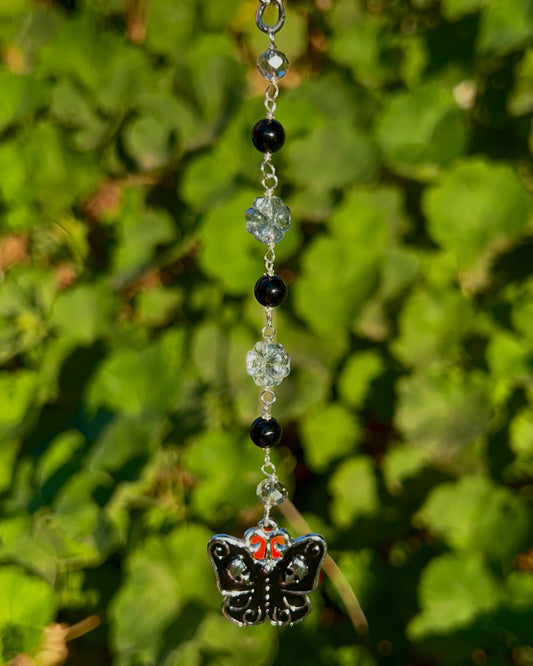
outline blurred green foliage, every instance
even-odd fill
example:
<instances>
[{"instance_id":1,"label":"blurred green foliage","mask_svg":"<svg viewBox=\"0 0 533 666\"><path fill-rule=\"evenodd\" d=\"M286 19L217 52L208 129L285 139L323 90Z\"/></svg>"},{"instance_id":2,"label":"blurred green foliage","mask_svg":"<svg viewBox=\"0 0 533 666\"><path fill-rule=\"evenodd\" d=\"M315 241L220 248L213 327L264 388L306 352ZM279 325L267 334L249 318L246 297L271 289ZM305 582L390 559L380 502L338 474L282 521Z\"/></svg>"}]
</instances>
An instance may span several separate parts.
<instances>
[{"instance_id":1,"label":"blurred green foliage","mask_svg":"<svg viewBox=\"0 0 533 666\"><path fill-rule=\"evenodd\" d=\"M521 0L288 0L286 26L277 40L292 62L277 115L288 131L287 146L276 157L283 199L292 207L295 224L279 248L279 269L291 292L278 317L279 337L292 356L293 372L280 388L275 412L285 426L285 437L275 459L296 503L314 529L324 531L333 554L369 616L370 634L358 637L329 579L314 596L315 611L305 623L284 631L269 627L241 630L221 618L215 581L204 551L213 532L240 533L260 516L255 494L261 455L246 436L257 409L257 389L245 374L244 356L257 339L263 318L250 290L262 271L262 247L244 231L244 211L259 192L259 156L250 145L249 129L263 114L261 94L265 86L253 66L268 40L254 27L256 0L0 0L0 271L0 564L0 661L25 653L51 665L45 628L57 621L72 625L98 614L101 627L69 643L68 664L134 666L332 665L447 666L533 664L533 161L533 1Z\"/></svg>"}]
</instances>

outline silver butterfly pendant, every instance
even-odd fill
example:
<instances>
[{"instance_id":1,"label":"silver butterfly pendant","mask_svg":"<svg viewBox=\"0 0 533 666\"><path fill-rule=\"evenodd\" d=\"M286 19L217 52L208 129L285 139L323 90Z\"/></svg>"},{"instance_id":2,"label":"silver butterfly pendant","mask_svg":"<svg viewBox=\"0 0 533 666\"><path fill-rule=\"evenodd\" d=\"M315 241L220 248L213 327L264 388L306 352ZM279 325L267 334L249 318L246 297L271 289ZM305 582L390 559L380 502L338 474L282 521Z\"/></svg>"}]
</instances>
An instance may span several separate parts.
<instances>
[{"instance_id":1,"label":"silver butterfly pendant","mask_svg":"<svg viewBox=\"0 0 533 666\"><path fill-rule=\"evenodd\" d=\"M317 587L320 570L326 554L326 542L321 535L311 534L292 540L289 533L269 518L267 522L261 520L258 526L248 529L242 540L226 535L214 535L208 543L208 554L216 575L218 588L223 595L222 612L229 619L240 626L255 625L268 621L273 625L292 625L303 620L312 611L312 604L308 596Z\"/></svg>"}]
</instances>

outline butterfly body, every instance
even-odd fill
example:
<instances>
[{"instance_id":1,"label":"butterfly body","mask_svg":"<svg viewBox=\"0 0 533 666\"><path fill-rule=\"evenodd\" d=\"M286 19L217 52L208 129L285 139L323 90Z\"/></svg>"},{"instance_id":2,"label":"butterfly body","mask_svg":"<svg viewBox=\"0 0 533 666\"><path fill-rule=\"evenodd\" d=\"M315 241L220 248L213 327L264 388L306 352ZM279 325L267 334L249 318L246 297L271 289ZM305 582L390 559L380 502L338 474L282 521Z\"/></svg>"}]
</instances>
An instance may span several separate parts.
<instances>
[{"instance_id":1,"label":"butterfly body","mask_svg":"<svg viewBox=\"0 0 533 666\"><path fill-rule=\"evenodd\" d=\"M326 552L326 542L319 534L312 534L292 540L288 532L271 521L267 527L262 524L246 531L243 540L227 535L214 535L208 545L208 553L216 575L218 587L224 598L222 608L224 615L233 622L241 626L262 624L266 620L275 625L292 625L304 619L313 608L308 594L316 588L319 574Z\"/></svg>"}]
</instances>

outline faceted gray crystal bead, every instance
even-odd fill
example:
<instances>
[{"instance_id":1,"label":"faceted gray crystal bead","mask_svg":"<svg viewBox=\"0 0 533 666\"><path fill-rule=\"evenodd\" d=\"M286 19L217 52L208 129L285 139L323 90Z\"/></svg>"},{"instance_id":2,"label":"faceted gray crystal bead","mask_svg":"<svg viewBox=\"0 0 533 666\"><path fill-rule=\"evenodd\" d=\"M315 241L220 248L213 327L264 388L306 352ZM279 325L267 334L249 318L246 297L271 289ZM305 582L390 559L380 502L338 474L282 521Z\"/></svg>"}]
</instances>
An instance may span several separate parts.
<instances>
[{"instance_id":1,"label":"faceted gray crystal bead","mask_svg":"<svg viewBox=\"0 0 533 666\"><path fill-rule=\"evenodd\" d=\"M248 583L250 579L250 572L247 566L242 557L237 557L231 560L226 570L229 577L232 581L239 584Z\"/></svg>"},{"instance_id":2,"label":"faceted gray crystal bead","mask_svg":"<svg viewBox=\"0 0 533 666\"><path fill-rule=\"evenodd\" d=\"M273 478L269 478L262 481L257 487L257 495L265 507L272 507L281 504L287 497L287 490L278 479Z\"/></svg>"},{"instance_id":3,"label":"faceted gray crystal bead","mask_svg":"<svg viewBox=\"0 0 533 666\"><path fill-rule=\"evenodd\" d=\"M259 197L255 199L252 205L245 213L246 226L246 230L254 236L260 242L267 245L281 241L286 232L290 228L291 222L291 215L289 207L285 205L279 197L275 196Z\"/></svg>"},{"instance_id":4,"label":"faceted gray crystal bead","mask_svg":"<svg viewBox=\"0 0 533 666\"><path fill-rule=\"evenodd\" d=\"M247 355L247 372L253 379L256 385L263 387L271 387L278 386L290 372L290 358L280 343L266 342L260 341L255 344L253 350L249 351Z\"/></svg>"},{"instance_id":5,"label":"faceted gray crystal bead","mask_svg":"<svg viewBox=\"0 0 533 666\"><path fill-rule=\"evenodd\" d=\"M287 72L289 67L289 61L285 54L275 49L269 48L259 56L257 63L257 68L260 74L266 79L271 80L275 80L283 78Z\"/></svg>"},{"instance_id":6,"label":"faceted gray crystal bead","mask_svg":"<svg viewBox=\"0 0 533 666\"><path fill-rule=\"evenodd\" d=\"M292 559L286 572L285 579L285 583L298 583L303 580L309 571L309 569L304 559L299 556L297 556Z\"/></svg>"}]
</instances>

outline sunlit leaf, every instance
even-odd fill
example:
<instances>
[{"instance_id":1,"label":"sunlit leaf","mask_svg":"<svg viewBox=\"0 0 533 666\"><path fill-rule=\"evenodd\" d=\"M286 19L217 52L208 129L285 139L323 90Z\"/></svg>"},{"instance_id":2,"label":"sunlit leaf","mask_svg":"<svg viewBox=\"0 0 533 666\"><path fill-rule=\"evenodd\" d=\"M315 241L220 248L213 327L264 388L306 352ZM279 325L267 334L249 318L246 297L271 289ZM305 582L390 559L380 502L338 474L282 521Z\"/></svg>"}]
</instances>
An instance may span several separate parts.
<instances>
[{"instance_id":1,"label":"sunlit leaf","mask_svg":"<svg viewBox=\"0 0 533 666\"><path fill-rule=\"evenodd\" d=\"M440 485L433 490L419 515L425 525L439 534L452 546L466 553L482 552L489 558L498 558L504 560L514 554L526 543L531 527L531 516L526 504L508 488L498 487L486 478L479 476L467 476L459 481Z\"/></svg>"},{"instance_id":2,"label":"sunlit leaf","mask_svg":"<svg viewBox=\"0 0 533 666\"><path fill-rule=\"evenodd\" d=\"M477 554L461 554L449 553L433 559L424 570L419 587L419 597L422 611L410 621L408 628L409 634L416 642L429 636L449 634L462 627L467 627L477 616L493 613L499 604L502 594L495 578L488 567Z\"/></svg>"},{"instance_id":3,"label":"sunlit leaf","mask_svg":"<svg viewBox=\"0 0 533 666\"><path fill-rule=\"evenodd\" d=\"M357 518L374 515L379 506L378 488L372 461L368 456L360 456L343 461L337 468L330 479L330 488L333 498L331 509L333 519L336 524L343 528L349 528Z\"/></svg>"},{"instance_id":4,"label":"sunlit leaf","mask_svg":"<svg viewBox=\"0 0 533 666\"><path fill-rule=\"evenodd\" d=\"M311 469L320 472L324 472L331 461L344 456L358 447L360 436L360 428L353 414L340 405L334 404L314 409L302 422L302 441L306 455L306 460Z\"/></svg>"},{"instance_id":5,"label":"sunlit leaf","mask_svg":"<svg viewBox=\"0 0 533 666\"><path fill-rule=\"evenodd\" d=\"M88 402L92 408L100 406L130 414L137 414L155 412L176 407L181 391L180 371L183 367L183 349L184 339L182 331L176 330L167 333L156 341L142 350L120 349L109 356L98 369L88 394Z\"/></svg>"},{"instance_id":6,"label":"sunlit leaf","mask_svg":"<svg viewBox=\"0 0 533 666\"><path fill-rule=\"evenodd\" d=\"M399 93L391 99L378 122L377 136L388 163L400 173L424 179L437 173L439 169L464 152L467 140L467 134L461 112L449 90L438 81L427 83L409 93Z\"/></svg>"},{"instance_id":7,"label":"sunlit leaf","mask_svg":"<svg viewBox=\"0 0 533 666\"><path fill-rule=\"evenodd\" d=\"M490 427L491 411L488 396L488 380L482 373L467 375L459 373L447 373L443 370L432 373L419 373L403 379L398 383L399 402L396 414L396 422L407 441L424 449L441 460L451 460L462 452L465 447L474 443Z\"/></svg>"},{"instance_id":8,"label":"sunlit leaf","mask_svg":"<svg viewBox=\"0 0 533 666\"><path fill-rule=\"evenodd\" d=\"M489 243L513 240L525 227L531 213L531 202L518 177L507 165L488 162L478 157L460 163L444 176L438 184L426 190L423 202L425 212L429 222L429 231L434 240L445 249L453 250L456 254L459 265L463 266L472 264Z\"/></svg>"}]
</instances>

